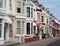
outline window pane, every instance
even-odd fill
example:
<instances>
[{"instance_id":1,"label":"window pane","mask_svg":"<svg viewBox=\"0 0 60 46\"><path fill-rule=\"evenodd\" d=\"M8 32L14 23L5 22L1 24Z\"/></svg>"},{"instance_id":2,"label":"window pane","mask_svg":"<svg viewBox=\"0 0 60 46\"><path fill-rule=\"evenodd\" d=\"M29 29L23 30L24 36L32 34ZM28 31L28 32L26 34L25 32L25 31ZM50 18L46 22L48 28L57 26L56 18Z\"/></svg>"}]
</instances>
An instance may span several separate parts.
<instances>
[{"instance_id":1,"label":"window pane","mask_svg":"<svg viewBox=\"0 0 60 46\"><path fill-rule=\"evenodd\" d=\"M22 34L24 34L24 20L22 23Z\"/></svg>"},{"instance_id":2,"label":"window pane","mask_svg":"<svg viewBox=\"0 0 60 46\"><path fill-rule=\"evenodd\" d=\"M31 0L26 0L29 1Z\"/></svg>"},{"instance_id":3,"label":"window pane","mask_svg":"<svg viewBox=\"0 0 60 46\"><path fill-rule=\"evenodd\" d=\"M0 23L2 23L2 19L0 19Z\"/></svg>"},{"instance_id":4,"label":"window pane","mask_svg":"<svg viewBox=\"0 0 60 46\"><path fill-rule=\"evenodd\" d=\"M17 8L17 13L21 13L21 9L19 8Z\"/></svg>"},{"instance_id":5,"label":"window pane","mask_svg":"<svg viewBox=\"0 0 60 46\"><path fill-rule=\"evenodd\" d=\"M22 23L22 27L24 27L24 20Z\"/></svg>"},{"instance_id":6,"label":"window pane","mask_svg":"<svg viewBox=\"0 0 60 46\"><path fill-rule=\"evenodd\" d=\"M22 34L24 34L24 28L22 28Z\"/></svg>"},{"instance_id":7,"label":"window pane","mask_svg":"<svg viewBox=\"0 0 60 46\"><path fill-rule=\"evenodd\" d=\"M31 17L33 17L33 8L31 8Z\"/></svg>"},{"instance_id":8,"label":"window pane","mask_svg":"<svg viewBox=\"0 0 60 46\"><path fill-rule=\"evenodd\" d=\"M21 2L17 2L16 6L20 8L21 8Z\"/></svg>"},{"instance_id":9,"label":"window pane","mask_svg":"<svg viewBox=\"0 0 60 46\"><path fill-rule=\"evenodd\" d=\"M40 20L40 13L37 13L37 19Z\"/></svg>"},{"instance_id":10,"label":"window pane","mask_svg":"<svg viewBox=\"0 0 60 46\"><path fill-rule=\"evenodd\" d=\"M0 0L0 6L2 9L3 5L3 0Z\"/></svg>"},{"instance_id":11,"label":"window pane","mask_svg":"<svg viewBox=\"0 0 60 46\"><path fill-rule=\"evenodd\" d=\"M12 11L12 0L9 0L10 11L11 9Z\"/></svg>"},{"instance_id":12,"label":"window pane","mask_svg":"<svg viewBox=\"0 0 60 46\"><path fill-rule=\"evenodd\" d=\"M17 13L21 13L21 5L22 7L21 2L18 1L16 4L17 9Z\"/></svg>"},{"instance_id":13,"label":"window pane","mask_svg":"<svg viewBox=\"0 0 60 46\"><path fill-rule=\"evenodd\" d=\"M47 25L48 23L48 17L47 19Z\"/></svg>"},{"instance_id":14,"label":"window pane","mask_svg":"<svg viewBox=\"0 0 60 46\"><path fill-rule=\"evenodd\" d=\"M1 39L2 28L2 24L0 24L0 37Z\"/></svg>"},{"instance_id":15,"label":"window pane","mask_svg":"<svg viewBox=\"0 0 60 46\"><path fill-rule=\"evenodd\" d=\"M44 22L44 16L42 16L42 22Z\"/></svg>"},{"instance_id":16,"label":"window pane","mask_svg":"<svg viewBox=\"0 0 60 46\"><path fill-rule=\"evenodd\" d=\"M33 23L31 23L31 34L33 34Z\"/></svg>"},{"instance_id":17,"label":"window pane","mask_svg":"<svg viewBox=\"0 0 60 46\"><path fill-rule=\"evenodd\" d=\"M30 17L30 7L27 7L27 17Z\"/></svg>"},{"instance_id":18,"label":"window pane","mask_svg":"<svg viewBox=\"0 0 60 46\"><path fill-rule=\"evenodd\" d=\"M30 34L30 23L27 23L27 34Z\"/></svg>"},{"instance_id":19,"label":"window pane","mask_svg":"<svg viewBox=\"0 0 60 46\"><path fill-rule=\"evenodd\" d=\"M20 28L20 21L17 21L17 28Z\"/></svg>"},{"instance_id":20,"label":"window pane","mask_svg":"<svg viewBox=\"0 0 60 46\"><path fill-rule=\"evenodd\" d=\"M20 28L17 28L17 34L21 34L21 32Z\"/></svg>"},{"instance_id":21,"label":"window pane","mask_svg":"<svg viewBox=\"0 0 60 46\"><path fill-rule=\"evenodd\" d=\"M4 7L6 8L6 0L5 0L4 4L5 3Z\"/></svg>"}]
</instances>

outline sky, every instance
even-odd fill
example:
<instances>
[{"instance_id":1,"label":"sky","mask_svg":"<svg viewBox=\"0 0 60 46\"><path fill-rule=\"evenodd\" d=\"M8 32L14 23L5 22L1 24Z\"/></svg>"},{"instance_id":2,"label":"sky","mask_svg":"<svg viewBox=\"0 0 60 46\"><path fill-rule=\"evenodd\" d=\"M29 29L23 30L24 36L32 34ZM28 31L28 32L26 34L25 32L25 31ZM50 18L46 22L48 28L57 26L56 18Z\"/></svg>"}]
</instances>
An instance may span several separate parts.
<instances>
[{"instance_id":1,"label":"sky","mask_svg":"<svg viewBox=\"0 0 60 46\"><path fill-rule=\"evenodd\" d=\"M51 12L50 13L54 14L52 15L54 16L58 19L60 20L60 0L39 0L40 3L43 4L44 7L49 8L47 9Z\"/></svg>"}]
</instances>

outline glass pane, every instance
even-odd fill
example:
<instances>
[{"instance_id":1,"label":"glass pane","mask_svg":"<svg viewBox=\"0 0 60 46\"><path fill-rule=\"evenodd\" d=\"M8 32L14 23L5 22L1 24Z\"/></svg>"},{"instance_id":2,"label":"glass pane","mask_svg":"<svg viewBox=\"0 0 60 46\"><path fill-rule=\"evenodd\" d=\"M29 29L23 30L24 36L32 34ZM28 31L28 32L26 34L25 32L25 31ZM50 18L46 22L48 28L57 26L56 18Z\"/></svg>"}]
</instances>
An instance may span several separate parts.
<instances>
[{"instance_id":1,"label":"glass pane","mask_svg":"<svg viewBox=\"0 0 60 46\"><path fill-rule=\"evenodd\" d=\"M16 5L17 7L21 8L21 2L18 1Z\"/></svg>"},{"instance_id":2,"label":"glass pane","mask_svg":"<svg viewBox=\"0 0 60 46\"><path fill-rule=\"evenodd\" d=\"M31 34L33 34L33 23L31 23Z\"/></svg>"},{"instance_id":3,"label":"glass pane","mask_svg":"<svg viewBox=\"0 0 60 46\"><path fill-rule=\"evenodd\" d=\"M24 20L22 23L22 34L24 34Z\"/></svg>"},{"instance_id":4,"label":"glass pane","mask_svg":"<svg viewBox=\"0 0 60 46\"><path fill-rule=\"evenodd\" d=\"M22 23L22 27L24 27L24 20Z\"/></svg>"},{"instance_id":5,"label":"glass pane","mask_svg":"<svg viewBox=\"0 0 60 46\"><path fill-rule=\"evenodd\" d=\"M17 28L17 34L21 34L21 32L20 28Z\"/></svg>"},{"instance_id":6,"label":"glass pane","mask_svg":"<svg viewBox=\"0 0 60 46\"><path fill-rule=\"evenodd\" d=\"M20 21L17 21L17 28L20 28Z\"/></svg>"},{"instance_id":7,"label":"glass pane","mask_svg":"<svg viewBox=\"0 0 60 46\"><path fill-rule=\"evenodd\" d=\"M42 16L42 22L44 22L44 16Z\"/></svg>"},{"instance_id":8,"label":"glass pane","mask_svg":"<svg viewBox=\"0 0 60 46\"><path fill-rule=\"evenodd\" d=\"M9 0L10 11L11 9L12 11L12 0Z\"/></svg>"},{"instance_id":9,"label":"glass pane","mask_svg":"<svg viewBox=\"0 0 60 46\"><path fill-rule=\"evenodd\" d=\"M6 8L6 0L5 0L4 4L5 3L4 7Z\"/></svg>"},{"instance_id":10,"label":"glass pane","mask_svg":"<svg viewBox=\"0 0 60 46\"><path fill-rule=\"evenodd\" d=\"M21 13L21 8L17 8L17 13Z\"/></svg>"},{"instance_id":11,"label":"glass pane","mask_svg":"<svg viewBox=\"0 0 60 46\"><path fill-rule=\"evenodd\" d=\"M22 28L22 34L24 34L24 28Z\"/></svg>"},{"instance_id":12,"label":"glass pane","mask_svg":"<svg viewBox=\"0 0 60 46\"><path fill-rule=\"evenodd\" d=\"M0 24L0 38L1 38L2 26L2 24Z\"/></svg>"},{"instance_id":13,"label":"glass pane","mask_svg":"<svg viewBox=\"0 0 60 46\"><path fill-rule=\"evenodd\" d=\"M27 34L30 34L30 23L27 23Z\"/></svg>"},{"instance_id":14,"label":"glass pane","mask_svg":"<svg viewBox=\"0 0 60 46\"><path fill-rule=\"evenodd\" d=\"M41 14L37 13L37 19L40 20L40 15Z\"/></svg>"},{"instance_id":15,"label":"glass pane","mask_svg":"<svg viewBox=\"0 0 60 46\"><path fill-rule=\"evenodd\" d=\"M0 19L0 23L2 23L2 19Z\"/></svg>"},{"instance_id":16,"label":"glass pane","mask_svg":"<svg viewBox=\"0 0 60 46\"><path fill-rule=\"evenodd\" d=\"M3 0L0 0L0 6L2 9L3 5Z\"/></svg>"},{"instance_id":17,"label":"glass pane","mask_svg":"<svg viewBox=\"0 0 60 46\"><path fill-rule=\"evenodd\" d=\"M30 7L27 7L27 17L30 17Z\"/></svg>"},{"instance_id":18,"label":"glass pane","mask_svg":"<svg viewBox=\"0 0 60 46\"><path fill-rule=\"evenodd\" d=\"M33 17L33 8L31 8L31 17Z\"/></svg>"}]
</instances>

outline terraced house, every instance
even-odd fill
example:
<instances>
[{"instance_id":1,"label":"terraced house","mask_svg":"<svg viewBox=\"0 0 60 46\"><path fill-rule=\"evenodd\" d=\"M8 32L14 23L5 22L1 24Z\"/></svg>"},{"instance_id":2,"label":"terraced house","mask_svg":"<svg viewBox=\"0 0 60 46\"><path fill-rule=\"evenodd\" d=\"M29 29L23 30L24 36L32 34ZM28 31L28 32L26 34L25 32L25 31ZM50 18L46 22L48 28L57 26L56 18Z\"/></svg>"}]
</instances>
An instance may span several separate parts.
<instances>
[{"instance_id":1,"label":"terraced house","mask_svg":"<svg viewBox=\"0 0 60 46\"><path fill-rule=\"evenodd\" d=\"M1 24L0 28L1 26L0 31L0 44L4 43L4 41L14 40L12 39L16 36L23 35L23 33L21 32L24 32L24 24L25 19L23 18L25 18L24 13L24 7L23 9L24 5L23 0L0 0L0 26ZM22 30L23 30L23 31L22 31Z\"/></svg>"},{"instance_id":2,"label":"terraced house","mask_svg":"<svg viewBox=\"0 0 60 46\"><path fill-rule=\"evenodd\" d=\"M16 42L25 43L34 41L44 38L42 37L46 37L42 35L45 34L49 34L49 36L52 35L50 36L54 35L52 36L57 36L57 33L58 35L60 31L59 27L60 29L60 22L57 20L52 16L51 16L50 12L49 14L48 11L44 8L46 7L44 7L40 4L39 4L38 0L0 0L0 44L4 44L5 41L12 41ZM54 22L55 24L56 25L53 24ZM50 26L53 25L52 27Z\"/></svg>"}]
</instances>

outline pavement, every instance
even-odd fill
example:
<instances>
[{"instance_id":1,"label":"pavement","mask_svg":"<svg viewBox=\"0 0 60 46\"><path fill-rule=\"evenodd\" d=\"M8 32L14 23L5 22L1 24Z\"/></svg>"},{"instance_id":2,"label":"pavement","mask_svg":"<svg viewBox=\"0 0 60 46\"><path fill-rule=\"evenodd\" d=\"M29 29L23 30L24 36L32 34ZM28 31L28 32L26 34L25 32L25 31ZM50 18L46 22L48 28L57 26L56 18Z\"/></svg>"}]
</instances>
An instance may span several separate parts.
<instances>
[{"instance_id":1,"label":"pavement","mask_svg":"<svg viewBox=\"0 0 60 46\"><path fill-rule=\"evenodd\" d=\"M58 40L60 40L60 37L50 37L52 38L44 39L40 40L28 43L18 44L14 42L8 42L3 45L0 45L1 46L47 46L47 45L52 43Z\"/></svg>"}]
</instances>

